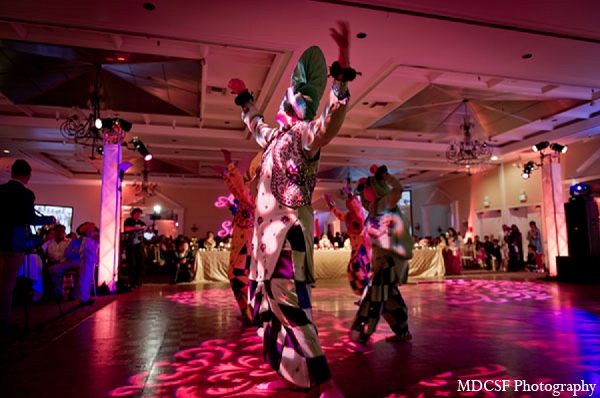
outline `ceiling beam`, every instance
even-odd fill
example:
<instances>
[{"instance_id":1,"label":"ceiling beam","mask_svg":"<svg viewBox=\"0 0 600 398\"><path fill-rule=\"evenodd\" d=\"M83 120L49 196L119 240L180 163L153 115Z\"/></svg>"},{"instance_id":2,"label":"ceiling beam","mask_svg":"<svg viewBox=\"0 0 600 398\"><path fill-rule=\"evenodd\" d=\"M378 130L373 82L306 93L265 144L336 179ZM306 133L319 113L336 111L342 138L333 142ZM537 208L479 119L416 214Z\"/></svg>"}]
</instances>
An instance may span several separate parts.
<instances>
[{"instance_id":1,"label":"ceiling beam","mask_svg":"<svg viewBox=\"0 0 600 398\"><path fill-rule=\"evenodd\" d=\"M559 141L563 139L568 139L569 136L579 134L587 131L593 135L600 133L600 116L596 116L588 119L544 133L535 136L521 141L509 144L499 148L501 154L504 155L512 152L524 150L526 148L530 148L534 145L542 141L546 141L550 142L555 141Z\"/></svg>"},{"instance_id":2,"label":"ceiling beam","mask_svg":"<svg viewBox=\"0 0 600 398\"><path fill-rule=\"evenodd\" d=\"M74 176L72 172L59 164L53 161L41 153L37 152L25 151L20 151L28 157L37 162L40 163L46 167L59 174L70 179Z\"/></svg>"}]
</instances>

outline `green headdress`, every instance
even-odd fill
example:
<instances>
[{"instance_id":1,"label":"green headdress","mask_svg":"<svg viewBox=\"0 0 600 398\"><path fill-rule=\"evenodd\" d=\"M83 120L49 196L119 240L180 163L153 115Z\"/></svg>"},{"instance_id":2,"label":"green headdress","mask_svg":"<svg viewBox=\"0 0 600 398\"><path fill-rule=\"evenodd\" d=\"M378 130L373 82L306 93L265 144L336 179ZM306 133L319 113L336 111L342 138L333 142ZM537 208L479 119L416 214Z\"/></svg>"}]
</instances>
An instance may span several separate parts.
<instances>
[{"instance_id":1,"label":"green headdress","mask_svg":"<svg viewBox=\"0 0 600 398\"><path fill-rule=\"evenodd\" d=\"M291 76L291 85L284 98L283 107L285 112L301 120L310 121L316 116L320 100L327 84L327 67L324 55L320 48L316 46L310 46L301 56Z\"/></svg>"}]
</instances>

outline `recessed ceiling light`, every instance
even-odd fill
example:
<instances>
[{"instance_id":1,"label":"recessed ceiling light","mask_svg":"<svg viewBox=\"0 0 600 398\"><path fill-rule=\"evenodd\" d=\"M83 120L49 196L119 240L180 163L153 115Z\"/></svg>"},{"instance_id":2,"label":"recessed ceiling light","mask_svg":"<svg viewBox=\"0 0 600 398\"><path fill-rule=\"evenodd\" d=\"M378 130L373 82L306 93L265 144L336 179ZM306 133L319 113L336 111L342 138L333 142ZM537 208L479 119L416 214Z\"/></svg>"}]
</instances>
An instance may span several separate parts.
<instances>
[{"instance_id":1,"label":"recessed ceiling light","mask_svg":"<svg viewBox=\"0 0 600 398\"><path fill-rule=\"evenodd\" d=\"M156 7L153 3L147 2L146 3L142 3L144 4L142 5L145 10L152 11L156 9Z\"/></svg>"},{"instance_id":2,"label":"recessed ceiling light","mask_svg":"<svg viewBox=\"0 0 600 398\"><path fill-rule=\"evenodd\" d=\"M356 36L358 39L363 39L367 37L367 34L363 32L358 33Z\"/></svg>"},{"instance_id":3,"label":"recessed ceiling light","mask_svg":"<svg viewBox=\"0 0 600 398\"><path fill-rule=\"evenodd\" d=\"M533 54L529 53L525 53L527 54L522 55L522 59L529 59L533 57Z\"/></svg>"},{"instance_id":4,"label":"recessed ceiling light","mask_svg":"<svg viewBox=\"0 0 600 398\"><path fill-rule=\"evenodd\" d=\"M490 158L493 162L494 161L498 160L498 156L494 155Z\"/></svg>"},{"instance_id":5,"label":"recessed ceiling light","mask_svg":"<svg viewBox=\"0 0 600 398\"><path fill-rule=\"evenodd\" d=\"M9 154L10 152L10 150L6 149L5 149L2 151L6 154Z\"/></svg>"},{"instance_id":6,"label":"recessed ceiling light","mask_svg":"<svg viewBox=\"0 0 600 398\"><path fill-rule=\"evenodd\" d=\"M471 167L468 163L466 166L467 169Z\"/></svg>"},{"instance_id":7,"label":"recessed ceiling light","mask_svg":"<svg viewBox=\"0 0 600 398\"><path fill-rule=\"evenodd\" d=\"M117 60L120 61L124 61L127 59L124 57L117 57Z\"/></svg>"}]
</instances>

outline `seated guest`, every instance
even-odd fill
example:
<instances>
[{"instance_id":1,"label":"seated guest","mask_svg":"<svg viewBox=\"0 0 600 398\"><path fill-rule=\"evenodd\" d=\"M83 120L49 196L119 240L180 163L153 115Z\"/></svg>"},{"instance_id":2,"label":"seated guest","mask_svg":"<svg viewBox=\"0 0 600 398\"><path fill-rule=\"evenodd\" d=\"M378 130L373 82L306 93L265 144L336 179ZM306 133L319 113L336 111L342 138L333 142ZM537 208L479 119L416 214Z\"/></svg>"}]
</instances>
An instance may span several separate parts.
<instances>
[{"instance_id":1,"label":"seated guest","mask_svg":"<svg viewBox=\"0 0 600 398\"><path fill-rule=\"evenodd\" d=\"M232 237L231 235L227 235L222 243L223 245L223 250L230 251L232 246Z\"/></svg>"},{"instance_id":2,"label":"seated guest","mask_svg":"<svg viewBox=\"0 0 600 398\"><path fill-rule=\"evenodd\" d=\"M334 246L339 248L343 247L344 241L342 237L340 232L336 232L333 241L331 241ZM337 247L336 245L337 243Z\"/></svg>"},{"instance_id":3,"label":"seated guest","mask_svg":"<svg viewBox=\"0 0 600 398\"><path fill-rule=\"evenodd\" d=\"M66 239L65 227L62 225L58 225L54 227L55 234L55 238L45 244L45 248L46 262L48 266L48 270L54 289L54 293L56 297L62 297L62 291L60 281L67 271L74 270L79 270L80 266L80 259L72 256L69 258L65 256L70 253L68 251L71 240ZM70 299L74 299L73 295Z\"/></svg>"},{"instance_id":4,"label":"seated guest","mask_svg":"<svg viewBox=\"0 0 600 398\"><path fill-rule=\"evenodd\" d=\"M527 258L525 264L526 265L526 269L531 272L535 272L537 268L537 255L536 248L535 244L530 244L528 245L528 249Z\"/></svg>"},{"instance_id":5,"label":"seated guest","mask_svg":"<svg viewBox=\"0 0 600 398\"><path fill-rule=\"evenodd\" d=\"M487 254L483 243L478 241L475 245L475 260L477 263L481 268L485 268L487 263Z\"/></svg>"},{"instance_id":6,"label":"seated guest","mask_svg":"<svg viewBox=\"0 0 600 398\"><path fill-rule=\"evenodd\" d=\"M492 243L492 246L490 250L490 267L487 269L495 269L495 268L499 269L502 265L502 249L501 247L498 239L494 239ZM494 262L496 266L494 268Z\"/></svg>"},{"instance_id":7,"label":"seated guest","mask_svg":"<svg viewBox=\"0 0 600 398\"><path fill-rule=\"evenodd\" d=\"M319 239L319 249L324 250L328 250L333 248L332 244L327 235L328 234L323 234L321 237L320 241Z\"/></svg>"},{"instance_id":8,"label":"seated guest","mask_svg":"<svg viewBox=\"0 0 600 398\"><path fill-rule=\"evenodd\" d=\"M205 238L203 243L203 247L207 250L213 250L215 249L217 244L216 242L214 233L212 231L208 231Z\"/></svg>"},{"instance_id":9,"label":"seated guest","mask_svg":"<svg viewBox=\"0 0 600 398\"><path fill-rule=\"evenodd\" d=\"M193 265L195 260L193 251L192 251L188 241L185 237L181 239L176 241L174 257L175 269L175 273L173 281L173 285L177 283L182 279L186 282L192 281L193 277ZM180 274L183 274L183 278L182 278Z\"/></svg>"}]
</instances>

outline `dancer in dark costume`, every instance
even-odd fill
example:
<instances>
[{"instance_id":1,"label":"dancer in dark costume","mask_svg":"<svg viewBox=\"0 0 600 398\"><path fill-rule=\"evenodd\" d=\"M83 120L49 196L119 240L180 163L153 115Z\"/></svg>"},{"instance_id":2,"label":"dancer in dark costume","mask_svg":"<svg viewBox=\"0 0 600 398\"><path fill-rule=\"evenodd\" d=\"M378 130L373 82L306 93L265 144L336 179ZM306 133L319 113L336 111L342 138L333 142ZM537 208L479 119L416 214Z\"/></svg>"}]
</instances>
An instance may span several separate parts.
<instances>
[{"instance_id":1,"label":"dancer in dark costume","mask_svg":"<svg viewBox=\"0 0 600 398\"><path fill-rule=\"evenodd\" d=\"M358 184L363 206L368 210L367 227L373 252L371 265L372 277L369 286L365 289L361 303L350 332L350 348L357 352L363 352L370 337L374 333L381 316L387 321L395 335L385 339L389 341L408 341L413 339L408 327L408 312L407 307L397 286L407 282L408 270L408 261L412 256L413 241L407 223L397 204L402 194L402 185L393 175L388 173L385 166L372 166L371 171L374 175Z\"/></svg>"}]
</instances>

